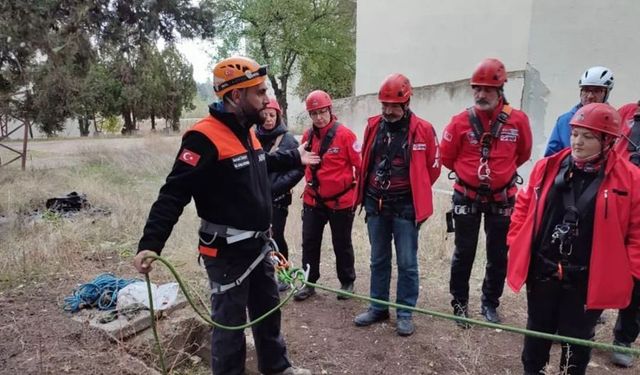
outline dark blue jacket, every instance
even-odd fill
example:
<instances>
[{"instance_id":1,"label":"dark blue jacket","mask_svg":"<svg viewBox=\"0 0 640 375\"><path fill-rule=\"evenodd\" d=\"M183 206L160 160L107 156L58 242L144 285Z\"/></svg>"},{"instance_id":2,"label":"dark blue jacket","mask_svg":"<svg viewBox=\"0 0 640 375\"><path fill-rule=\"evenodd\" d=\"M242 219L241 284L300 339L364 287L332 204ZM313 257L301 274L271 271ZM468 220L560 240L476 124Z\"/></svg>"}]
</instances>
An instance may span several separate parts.
<instances>
[{"instance_id":1,"label":"dark blue jacket","mask_svg":"<svg viewBox=\"0 0 640 375\"><path fill-rule=\"evenodd\" d=\"M571 119L582 105L578 104L568 112L561 115L558 119L550 136L544 155L546 157L554 154L565 148L570 146L570 135L571 131L569 123Z\"/></svg>"}]
</instances>

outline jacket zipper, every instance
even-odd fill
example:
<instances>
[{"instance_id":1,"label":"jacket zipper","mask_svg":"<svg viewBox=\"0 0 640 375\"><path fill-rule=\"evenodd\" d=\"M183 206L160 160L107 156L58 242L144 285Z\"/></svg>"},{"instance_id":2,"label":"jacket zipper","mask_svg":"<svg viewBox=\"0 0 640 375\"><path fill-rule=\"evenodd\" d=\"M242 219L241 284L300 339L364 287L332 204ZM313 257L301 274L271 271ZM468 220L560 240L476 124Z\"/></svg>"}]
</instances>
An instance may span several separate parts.
<instances>
[{"instance_id":1,"label":"jacket zipper","mask_svg":"<svg viewBox=\"0 0 640 375\"><path fill-rule=\"evenodd\" d=\"M608 213L608 189L606 189L604 190L605 206L605 212L604 216L606 220Z\"/></svg>"},{"instance_id":2,"label":"jacket zipper","mask_svg":"<svg viewBox=\"0 0 640 375\"><path fill-rule=\"evenodd\" d=\"M537 214L539 206L539 198L541 187L542 186L538 186L534 187L535 206L534 213L534 227L533 234L534 238L537 231L537 224L538 226L537 219ZM532 240L533 242L533 237Z\"/></svg>"}]
</instances>

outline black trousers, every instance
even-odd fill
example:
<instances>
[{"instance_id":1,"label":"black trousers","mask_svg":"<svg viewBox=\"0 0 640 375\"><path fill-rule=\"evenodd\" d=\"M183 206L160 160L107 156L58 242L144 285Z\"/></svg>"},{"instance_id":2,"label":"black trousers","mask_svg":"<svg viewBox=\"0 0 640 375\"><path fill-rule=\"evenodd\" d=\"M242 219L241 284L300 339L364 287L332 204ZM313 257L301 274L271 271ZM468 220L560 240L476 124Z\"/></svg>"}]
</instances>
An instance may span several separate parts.
<instances>
[{"instance_id":1,"label":"black trousers","mask_svg":"<svg viewBox=\"0 0 640 375\"><path fill-rule=\"evenodd\" d=\"M603 310L585 310L587 287L586 282L572 284L560 281L554 278L540 281L531 276L527 282L527 306L528 314L527 329L548 333L588 340L594 338L597 321ZM525 336L522 360L526 373L537 373L543 369L549 360L549 354L552 342L549 340ZM591 348L563 343L560 368L570 375L585 374L590 358Z\"/></svg>"},{"instance_id":2,"label":"black trousers","mask_svg":"<svg viewBox=\"0 0 640 375\"><path fill-rule=\"evenodd\" d=\"M302 246L303 252L302 259L303 267L310 266L309 281L315 283L320 277L321 242L325 225L329 223L331 231L333 247L336 259L336 269L338 278L342 284L353 283L356 277L354 263L354 254L351 236L354 214L351 208L339 210L334 210L310 206L305 204L302 213L303 226L302 233Z\"/></svg>"},{"instance_id":3,"label":"black trousers","mask_svg":"<svg viewBox=\"0 0 640 375\"><path fill-rule=\"evenodd\" d=\"M616 341L620 343L629 344L633 343L637 338L640 331L640 282L636 281L633 289L631 303L624 309L619 310L618 315L614 329L614 336Z\"/></svg>"},{"instance_id":4,"label":"black trousers","mask_svg":"<svg viewBox=\"0 0 640 375\"><path fill-rule=\"evenodd\" d=\"M279 252L287 259L289 258L288 246L284 234L288 213L288 206L279 206L273 205L272 222L272 236L278 247Z\"/></svg>"},{"instance_id":5,"label":"black trousers","mask_svg":"<svg viewBox=\"0 0 640 375\"><path fill-rule=\"evenodd\" d=\"M274 268L271 261L266 257L241 284L221 294L212 294L212 320L224 325L237 326L247 322L247 309L250 320L254 320L278 304L280 300L274 276ZM269 374L279 372L291 366L287 356L286 345L280 332L281 324L281 312L278 310L252 328L258 360L258 365L260 373ZM239 375L245 373L246 346L244 330L227 330L214 328L212 332L211 363L213 375ZM232 282L242 275L251 263L255 260L255 256L238 256L221 258L203 257L210 283L225 284Z\"/></svg>"},{"instance_id":6,"label":"black trousers","mask_svg":"<svg viewBox=\"0 0 640 375\"><path fill-rule=\"evenodd\" d=\"M452 306L468 304L469 294L469 281L476 253L480 227L481 217L484 210L484 229L486 236L486 258L485 275L482 287L482 304L498 308L500 298L503 292L507 265L507 249L506 239L511 217L489 212L488 205L484 205L478 212L458 215L454 214L455 232L455 247L451 265L450 286L450 292L452 296ZM473 202L456 192L453 198L454 205L465 205L470 206ZM512 202L504 203L505 207L512 206Z\"/></svg>"}]
</instances>

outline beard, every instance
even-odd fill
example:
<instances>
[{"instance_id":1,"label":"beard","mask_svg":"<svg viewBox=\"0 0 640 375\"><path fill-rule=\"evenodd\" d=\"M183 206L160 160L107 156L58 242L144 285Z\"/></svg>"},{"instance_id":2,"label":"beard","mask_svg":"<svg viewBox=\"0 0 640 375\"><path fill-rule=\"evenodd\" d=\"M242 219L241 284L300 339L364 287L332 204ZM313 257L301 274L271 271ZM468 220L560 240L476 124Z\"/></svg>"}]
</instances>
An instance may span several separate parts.
<instances>
[{"instance_id":1,"label":"beard","mask_svg":"<svg viewBox=\"0 0 640 375\"><path fill-rule=\"evenodd\" d=\"M246 100L241 101L241 111L245 121L244 121L247 126L251 126L255 124L262 124L262 119L259 113L265 108L256 108L250 103Z\"/></svg>"}]
</instances>

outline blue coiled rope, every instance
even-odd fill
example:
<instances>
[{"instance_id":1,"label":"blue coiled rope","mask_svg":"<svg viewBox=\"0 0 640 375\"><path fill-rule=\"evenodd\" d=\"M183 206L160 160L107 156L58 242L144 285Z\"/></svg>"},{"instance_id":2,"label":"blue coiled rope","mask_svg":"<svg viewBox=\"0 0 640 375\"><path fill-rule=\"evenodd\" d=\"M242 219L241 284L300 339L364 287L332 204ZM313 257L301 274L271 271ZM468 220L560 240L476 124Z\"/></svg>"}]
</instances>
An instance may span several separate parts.
<instances>
[{"instance_id":1,"label":"blue coiled rope","mask_svg":"<svg viewBox=\"0 0 640 375\"><path fill-rule=\"evenodd\" d=\"M88 283L81 285L74 290L71 296L65 297L63 307L65 311L76 312L85 307L96 307L100 310L110 310L116 307L117 295L118 291L130 284L143 281L135 278L129 279L118 278L113 273L105 273L98 276L93 280Z\"/></svg>"}]
</instances>

